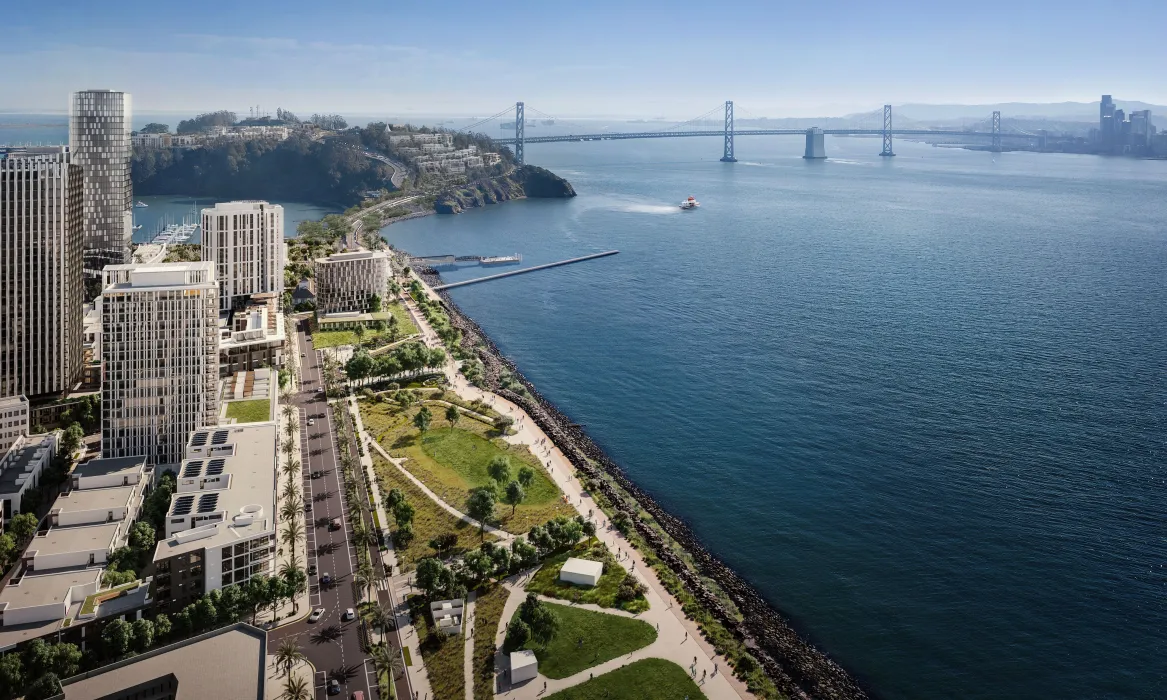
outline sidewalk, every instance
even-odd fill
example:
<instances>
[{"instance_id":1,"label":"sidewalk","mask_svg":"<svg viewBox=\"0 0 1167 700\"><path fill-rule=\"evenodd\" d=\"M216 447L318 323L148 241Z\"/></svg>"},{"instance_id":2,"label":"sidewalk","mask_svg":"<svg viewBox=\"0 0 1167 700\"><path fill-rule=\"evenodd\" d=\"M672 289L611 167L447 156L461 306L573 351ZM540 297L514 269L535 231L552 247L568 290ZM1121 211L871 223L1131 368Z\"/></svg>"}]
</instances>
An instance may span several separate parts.
<instances>
[{"instance_id":1,"label":"sidewalk","mask_svg":"<svg viewBox=\"0 0 1167 700\"><path fill-rule=\"evenodd\" d=\"M280 540L280 531L283 521L279 516L279 511L282 504L276 504L277 512L273 514L277 525L277 555L274 576L279 576L282 568L295 556L299 567L307 571L307 534L311 528L311 523L304 522L304 536L291 552ZM293 602L284 603L275 611L276 627L282 626L306 617L310 612L310 603L309 592L311 588L311 581L306 581L304 592ZM291 439L300 449L292 455L292 459L301 462L301 473L292 479L298 488L301 501L305 500L304 484L306 457L303 453L300 428L302 417L300 408L296 407L291 422L295 430ZM277 494L281 493L283 484L288 478L282 469L289 459L284 451L277 448ZM285 427L288 423L283 416L283 406L279 405L276 410L277 443L281 444L288 439ZM267 623L273 620L273 611L266 609L256 616L257 623ZM271 400L279 402L284 393L277 391ZM297 517L304 519L303 511ZM288 396L294 395L289 391Z\"/></svg>"}]
</instances>

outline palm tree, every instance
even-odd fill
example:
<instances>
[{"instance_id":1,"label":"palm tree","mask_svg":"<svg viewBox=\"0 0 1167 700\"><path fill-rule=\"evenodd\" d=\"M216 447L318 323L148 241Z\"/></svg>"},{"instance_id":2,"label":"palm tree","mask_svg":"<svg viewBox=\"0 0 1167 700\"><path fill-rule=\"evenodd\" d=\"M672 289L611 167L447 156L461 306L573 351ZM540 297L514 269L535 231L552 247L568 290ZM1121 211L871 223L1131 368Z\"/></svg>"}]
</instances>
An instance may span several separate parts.
<instances>
[{"instance_id":1,"label":"palm tree","mask_svg":"<svg viewBox=\"0 0 1167 700\"><path fill-rule=\"evenodd\" d=\"M385 644L381 644L372 648L370 651L377 674L384 673L388 675L390 683L399 678L404 671L404 665L400 654Z\"/></svg>"},{"instance_id":2,"label":"palm tree","mask_svg":"<svg viewBox=\"0 0 1167 700\"><path fill-rule=\"evenodd\" d=\"M364 587L366 590L366 598L370 595L371 589L376 580L374 569L368 561L361 563L356 573L363 579L366 581Z\"/></svg>"},{"instance_id":3,"label":"palm tree","mask_svg":"<svg viewBox=\"0 0 1167 700\"><path fill-rule=\"evenodd\" d=\"M283 442L281 446L282 450L290 460L294 453L296 446L294 442L290 439Z\"/></svg>"},{"instance_id":4,"label":"palm tree","mask_svg":"<svg viewBox=\"0 0 1167 700\"><path fill-rule=\"evenodd\" d=\"M284 526L280 534L281 542L289 546L293 553L295 552L295 546L298 541L304 537L304 528L300 520L293 519L285 522Z\"/></svg>"},{"instance_id":5,"label":"palm tree","mask_svg":"<svg viewBox=\"0 0 1167 700\"><path fill-rule=\"evenodd\" d=\"M362 565L362 569L358 569L353 575L353 583L358 586L361 595L368 597L368 591L372 584L371 578L367 578L364 573Z\"/></svg>"},{"instance_id":6,"label":"palm tree","mask_svg":"<svg viewBox=\"0 0 1167 700\"><path fill-rule=\"evenodd\" d=\"M374 625L380 627L381 640L383 644L385 640L385 634L389 627L396 625L396 615L390 610L375 604L369 611L369 622Z\"/></svg>"},{"instance_id":7,"label":"palm tree","mask_svg":"<svg viewBox=\"0 0 1167 700\"><path fill-rule=\"evenodd\" d=\"M290 479L285 482L281 494L282 498L286 501L291 500L298 497L300 492L294 480Z\"/></svg>"},{"instance_id":8,"label":"palm tree","mask_svg":"<svg viewBox=\"0 0 1167 700\"><path fill-rule=\"evenodd\" d=\"M277 667L282 668L285 675L289 675L293 667L297 664L308 660L299 648L297 643L296 638L290 637L281 642L278 647L276 653L276 663Z\"/></svg>"},{"instance_id":9,"label":"palm tree","mask_svg":"<svg viewBox=\"0 0 1167 700\"><path fill-rule=\"evenodd\" d=\"M288 459L281 468L283 474L291 479L300 474L301 470L301 465L299 461L294 459Z\"/></svg>"},{"instance_id":10,"label":"palm tree","mask_svg":"<svg viewBox=\"0 0 1167 700\"><path fill-rule=\"evenodd\" d=\"M310 688L308 682L299 676L288 676L284 682L283 691L280 696L280 700L312 700L313 696Z\"/></svg>"},{"instance_id":11,"label":"palm tree","mask_svg":"<svg viewBox=\"0 0 1167 700\"><path fill-rule=\"evenodd\" d=\"M292 572L300 568L300 562L294 553L279 569L279 575L286 580L289 578Z\"/></svg>"},{"instance_id":12,"label":"palm tree","mask_svg":"<svg viewBox=\"0 0 1167 700\"><path fill-rule=\"evenodd\" d=\"M295 519L303 507L302 501L298 495L294 497L286 500L281 507L280 515L282 520L290 520Z\"/></svg>"}]
</instances>

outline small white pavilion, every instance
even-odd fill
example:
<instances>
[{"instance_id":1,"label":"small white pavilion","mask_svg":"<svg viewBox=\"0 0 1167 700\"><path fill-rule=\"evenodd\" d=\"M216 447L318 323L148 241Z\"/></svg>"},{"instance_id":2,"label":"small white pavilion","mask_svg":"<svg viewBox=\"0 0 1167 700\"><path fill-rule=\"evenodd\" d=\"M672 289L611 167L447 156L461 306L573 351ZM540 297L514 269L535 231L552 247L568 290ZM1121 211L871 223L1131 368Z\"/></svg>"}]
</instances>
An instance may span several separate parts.
<instances>
[{"instance_id":1,"label":"small white pavilion","mask_svg":"<svg viewBox=\"0 0 1167 700\"><path fill-rule=\"evenodd\" d=\"M537 658L533 651L527 650L518 650L509 655L511 668L510 679L511 683L515 684L536 678L538 671Z\"/></svg>"},{"instance_id":2,"label":"small white pavilion","mask_svg":"<svg viewBox=\"0 0 1167 700\"><path fill-rule=\"evenodd\" d=\"M563 565L559 578L560 580L578 585L593 587L598 584L603 572L603 562L570 557Z\"/></svg>"}]
</instances>

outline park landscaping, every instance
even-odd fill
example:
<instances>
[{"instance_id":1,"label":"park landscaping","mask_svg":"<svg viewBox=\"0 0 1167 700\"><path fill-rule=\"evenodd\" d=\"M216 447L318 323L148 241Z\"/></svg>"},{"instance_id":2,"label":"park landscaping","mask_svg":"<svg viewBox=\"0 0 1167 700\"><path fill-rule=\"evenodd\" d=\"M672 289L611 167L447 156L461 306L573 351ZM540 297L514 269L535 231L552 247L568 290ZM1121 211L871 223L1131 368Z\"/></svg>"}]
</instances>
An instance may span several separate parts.
<instances>
[{"instance_id":1,"label":"park landscaping","mask_svg":"<svg viewBox=\"0 0 1167 700\"><path fill-rule=\"evenodd\" d=\"M522 647L534 651L539 661L539 672L548 678L561 679L647 646L656 640L657 634L654 628L647 623L637 619L557 604L543 603L558 621L558 632L544 647L530 639ZM521 611L516 611L511 623L518 621Z\"/></svg>"},{"instance_id":2,"label":"park landscaping","mask_svg":"<svg viewBox=\"0 0 1167 700\"><path fill-rule=\"evenodd\" d=\"M366 330L360 341L368 347L377 347L419 333L418 328L410 317L407 309L399 302L389 302L383 311L372 313L373 318L383 323L394 317L397 322L397 331L395 335L390 333L388 327L379 331L369 325ZM318 329L313 333L313 346L318 349L358 344L358 335L351 329L330 330Z\"/></svg>"},{"instance_id":3,"label":"park landscaping","mask_svg":"<svg viewBox=\"0 0 1167 700\"><path fill-rule=\"evenodd\" d=\"M493 427L463 415L453 425L446 420L443 408L437 404L428 409L432 415L430 427L423 435L415 426L414 419L423 406L413 405L403 408L396 404L361 401L362 419L369 433L393 456L406 458L405 467L445 502L464 512L472 490L495 484L505 487L506 481L496 482L487 470L493 458L502 457L508 459L511 478L515 478L520 468L527 465L534 474L530 484L524 488L524 498L516 508L500 503L496 511L499 526L511 533L520 534L557 516L574 516L574 510L562 500L561 493L543 467L525 447L512 445L499 438Z\"/></svg>"},{"instance_id":4,"label":"park landscaping","mask_svg":"<svg viewBox=\"0 0 1167 700\"><path fill-rule=\"evenodd\" d=\"M235 401L227 403L226 415L227 419L234 419L238 423L244 423L263 422L271 419L270 408L270 399L263 399Z\"/></svg>"},{"instance_id":5,"label":"park landscaping","mask_svg":"<svg viewBox=\"0 0 1167 700\"><path fill-rule=\"evenodd\" d=\"M705 697L698 686L681 667L676 664L662 659L651 658L642 660L550 695L546 700L676 700L683 697L692 700Z\"/></svg>"},{"instance_id":6,"label":"park landscaping","mask_svg":"<svg viewBox=\"0 0 1167 700\"><path fill-rule=\"evenodd\" d=\"M475 603L474 625L473 674L473 691L475 700L492 700L494 696L495 682L495 638L509 593L508 589L498 583L492 583L478 590Z\"/></svg>"},{"instance_id":7,"label":"park landscaping","mask_svg":"<svg viewBox=\"0 0 1167 700\"><path fill-rule=\"evenodd\" d=\"M577 545L568 551L548 558L526 586L525 590L549 597L567 600L578 603L590 603L609 608L618 608L635 614L649 609L649 604L641 592L632 597L627 591L622 596L621 591L628 573L616 560L613 554L600 542L589 544L585 542ZM593 587L581 586L559 580L560 571L567 559L572 557L601 561L604 565L604 571L597 586Z\"/></svg>"},{"instance_id":8,"label":"park landscaping","mask_svg":"<svg viewBox=\"0 0 1167 700\"><path fill-rule=\"evenodd\" d=\"M448 635L433 628L429 615L427 603L423 595L409 596L408 603L422 658L430 683L434 700L465 700L464 655L464 639L462 635Z\"/></svg>"},{"instance_id":9,"label":"park landscaping","mask_svg":"<svg viewBox=\"0 0 1167 700\"><path fill-rule=\"evenodd\" d=\"M381 494L388 494L393 487L401 490L414 510L412 524L414 536L404 547L400 542L395 544L396 557L402 572L413 570L420 559L434 555L434 550L430 548L429 542L450 532L456 536L456 544L441 551L443 557L461 554L478 546L480 537L477 529L446 511L438 505L393 465L373 450L371 454Z\"/></svg>"}]
</instances>

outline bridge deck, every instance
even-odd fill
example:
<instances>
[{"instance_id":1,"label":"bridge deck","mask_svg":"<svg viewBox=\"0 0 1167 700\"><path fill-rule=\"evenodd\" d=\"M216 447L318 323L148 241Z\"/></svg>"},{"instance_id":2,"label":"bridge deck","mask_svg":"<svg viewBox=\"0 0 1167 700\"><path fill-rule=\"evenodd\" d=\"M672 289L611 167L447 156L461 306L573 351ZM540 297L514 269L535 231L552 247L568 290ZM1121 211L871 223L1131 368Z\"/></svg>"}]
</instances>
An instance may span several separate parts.
<instances>
[{"instance_id":1,"label":"bridge deck","mask_svg":"<svg viewBox=\"0 0 1167 700\"><path fill-rule=\"evenodd\" d=\"M640 132L617 132L594 134L571 134L552 136L524 136L524 143L542 143L599 140L614 140L658 138L713 137L723 138L726 134L725 130L698 130L694 131ZM991 132L952 130L928 130L894 129L890 131L893 136L950 136L991 138L995 135ZM732 131L733 136L806 135L807 129L745 129ZM823 135L856 136L882 136L885 132L880 129L822 129ZM999 138L1022 139L1035 139L1039 137L1032 135L1001 132ZM515 138L494 138L495 143L506 144L515 144Z\"/></svg>"}]
</instances>

